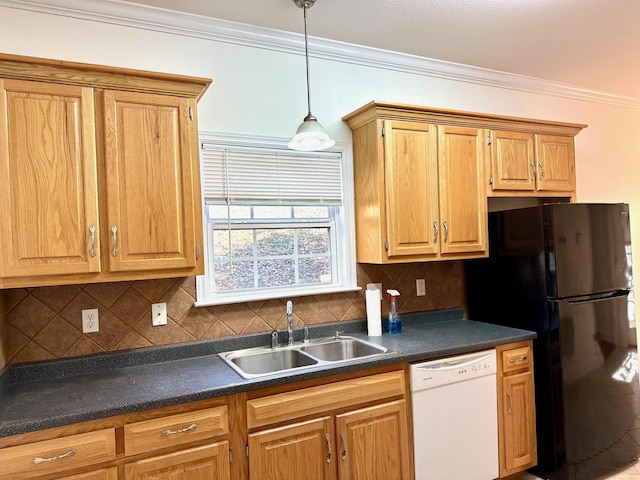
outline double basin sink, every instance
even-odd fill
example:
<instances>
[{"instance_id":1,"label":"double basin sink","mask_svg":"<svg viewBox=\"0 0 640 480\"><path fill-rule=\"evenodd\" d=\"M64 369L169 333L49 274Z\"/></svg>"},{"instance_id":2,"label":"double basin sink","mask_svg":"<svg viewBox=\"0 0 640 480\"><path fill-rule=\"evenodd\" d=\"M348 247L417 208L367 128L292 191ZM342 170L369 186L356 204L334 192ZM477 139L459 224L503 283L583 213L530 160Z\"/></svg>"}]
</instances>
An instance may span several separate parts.
<instances>
[{"instance_id":1,"label":"double basin sink","mask_svg":"<svg viewBox=\"0 0 640 480\"><path fill-rule=\"evenodd\" d=\"M375 344L350 336L337 336L314 339L306 342L300 342L290 345L282 345L274 348L268 347L259 347L222 353L218 354L226 363L244 378L249 379L284 372L317 366L346 362L388 354L393 352L383 346Z\"/></svg>"}]
</instances>

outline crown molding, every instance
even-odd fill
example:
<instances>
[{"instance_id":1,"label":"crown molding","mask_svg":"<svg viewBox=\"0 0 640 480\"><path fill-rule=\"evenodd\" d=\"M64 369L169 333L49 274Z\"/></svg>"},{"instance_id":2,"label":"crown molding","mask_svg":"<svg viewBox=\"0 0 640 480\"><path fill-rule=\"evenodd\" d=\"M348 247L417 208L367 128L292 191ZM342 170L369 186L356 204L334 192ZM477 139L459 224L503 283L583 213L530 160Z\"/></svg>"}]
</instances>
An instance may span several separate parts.
<instances>
[{"instance_id":1,"label":"crown molding","mask_svg":"<svg viewBox=\"0 0 640 480\"><path fill-rule=\"evenodd\" d=\"M4 7L105 23L257 48L304 55L304 38L300 34L135 4L119 0L0 0L0 7ZM559 82L406 54L314 37L309 37L310 56L340 62L418 75L519 91L640 109L640 99L586 89Z\"/></svg>"}]
</instances>

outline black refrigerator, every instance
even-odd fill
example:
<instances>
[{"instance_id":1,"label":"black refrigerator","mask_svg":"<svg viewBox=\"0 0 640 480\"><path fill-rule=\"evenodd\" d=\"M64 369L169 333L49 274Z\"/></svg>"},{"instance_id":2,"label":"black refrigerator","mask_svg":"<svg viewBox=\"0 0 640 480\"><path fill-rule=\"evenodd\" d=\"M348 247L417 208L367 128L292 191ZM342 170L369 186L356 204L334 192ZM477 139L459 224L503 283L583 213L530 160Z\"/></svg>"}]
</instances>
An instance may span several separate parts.
<instances>
[{"instance_id":1,"label":"black refrigerator","mask_svg":"<svg viewBox=\"0 0 640 480\"><path fill-rule=\"evenodd\" d=\"M489 259L465 261L468 308L469 319L527 329L538 333L533 343L538 465L530 472L547 479L602 478L619 468L628 467L632 460L640 455L640 436L634 438L640 404L633 292L629 209L627 204L564 204L558 203L489 213Z\"/></svg>"}]
</instances>

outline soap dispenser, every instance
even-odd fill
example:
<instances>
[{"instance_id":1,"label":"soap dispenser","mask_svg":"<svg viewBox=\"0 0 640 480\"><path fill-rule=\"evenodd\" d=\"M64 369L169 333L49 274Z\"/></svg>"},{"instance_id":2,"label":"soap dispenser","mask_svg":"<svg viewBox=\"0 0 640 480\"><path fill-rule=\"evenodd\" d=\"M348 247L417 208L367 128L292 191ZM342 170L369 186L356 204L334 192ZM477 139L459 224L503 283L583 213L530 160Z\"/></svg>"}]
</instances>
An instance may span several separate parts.
<instances>
[{"instance_id":1,"label":"soap dispenser","mask_svg":"<svg viewBox=\"0 0 640 480\"><path fill-rule=\"evenodd\" d=\"M388 328L390 334L397 334L401 333L401 321L397 305L397 297L401 294L396 290L387 290L387 293L390 297L391 301L388 319Z\"/></svg>"}]
</instances>

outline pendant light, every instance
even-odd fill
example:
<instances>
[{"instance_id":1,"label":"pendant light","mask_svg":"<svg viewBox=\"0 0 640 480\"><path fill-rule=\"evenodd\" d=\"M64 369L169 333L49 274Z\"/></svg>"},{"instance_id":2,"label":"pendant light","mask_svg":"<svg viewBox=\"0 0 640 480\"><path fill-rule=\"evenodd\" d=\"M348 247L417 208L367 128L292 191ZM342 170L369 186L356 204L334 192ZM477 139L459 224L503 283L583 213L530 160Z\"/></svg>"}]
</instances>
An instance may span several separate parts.
<instances>
[{"instance_id":1,"label":"pendant light","mask_svg":"<svg viewBox=\"0 0 640 480\"><path fill-rule=\"evenodd\" d=\"M304 11L304 32L305 48L306 70L307 96L308 114L298 128L296 134L288 144L289 149L304 151L316 151L328 149L334 145L335 141L330 138L316 118L311 112L310 82L309 77L309 59L307 29L307 12L309 8L313 6L316 0L293 0L294 3Z\"/></svg>"}]
</instances>

